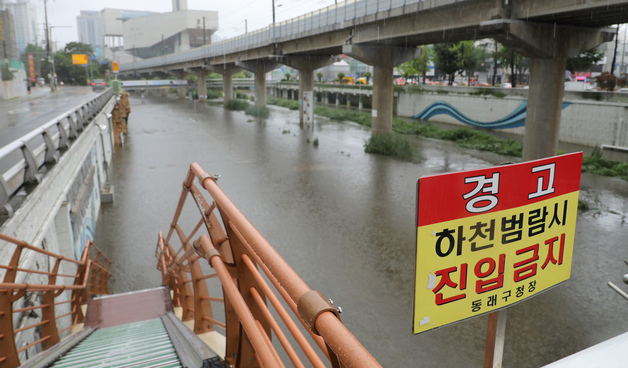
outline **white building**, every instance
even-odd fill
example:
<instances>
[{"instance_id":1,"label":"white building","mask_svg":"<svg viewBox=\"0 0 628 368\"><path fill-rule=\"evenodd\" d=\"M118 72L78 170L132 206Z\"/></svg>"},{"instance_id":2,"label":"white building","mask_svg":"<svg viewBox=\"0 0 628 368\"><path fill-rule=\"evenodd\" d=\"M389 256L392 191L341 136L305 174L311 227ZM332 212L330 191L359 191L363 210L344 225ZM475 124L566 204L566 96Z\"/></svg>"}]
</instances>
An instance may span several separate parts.
<instances>
[{"instance_id":1,"label":"white building","mask_svg":"<svg viewBox=\"0 0 628 368\"><path fill-rule=\"evenodd\" d=\"M127 20L123 23L124 51L130 54L143 59L179 52L211 43L211 37L218 28L218 13L214 11L205 11L183 9L167 13L156 13Z\"/></svg>"},{"instance_id":2,"label":"white building","mask_svg":"<svg viewBox=\"0 0 628 368\"><path fill-rule=\"evenodd\" d=\"M5 5L7 10L13 14L15 26L15 30L18 50L21 54L28 44L37 44L37 13L35 4L29 0L18 0L14 2L5 1Z\"/></svg>"}]
</instances>

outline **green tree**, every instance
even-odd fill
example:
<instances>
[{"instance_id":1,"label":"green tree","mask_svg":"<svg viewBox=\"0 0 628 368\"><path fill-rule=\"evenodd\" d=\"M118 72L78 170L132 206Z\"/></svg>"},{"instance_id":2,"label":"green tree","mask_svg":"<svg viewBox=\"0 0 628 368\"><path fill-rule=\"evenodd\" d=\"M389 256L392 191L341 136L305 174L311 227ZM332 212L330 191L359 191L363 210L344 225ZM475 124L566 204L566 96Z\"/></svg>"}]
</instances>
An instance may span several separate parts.
<instances>
[{"instance_id":1,"label":"green tree","mask_svg":"<svg viewBox=\"0 0 628 368\"><path fill-rule=\"evenodd\" d=\"M81 85L86 85L89 78L89 66L77 65L72 63L72 54L85 54L89 56L93 56L93 50L91 45L75 42L71 42L66 45L64 49L54 54L55 71L57 75L57 81L62 82ZM94 79L100 77L100 69L92 66L92 72L93 74L95 69Z\"/></svg>"},{"instance_id":2,"label":"green tree","mask_svg":"<svg viewBox=\"0 0 628 368\"><path fill-rule=\"evenodd\" d=\"M323 75L323 73L321 72L317 72L317 78L319 83L321 83Z\"/></svg>"},{"instance_id":3,"label":"green tree","mask_svg":"<svg viewBox=\"0 0 628 368\"><path fill-rule=\"evenodd\" d=\"M456 51L458 59L460 64L460 68L464 73L467 78L469 85L471 79L476 71L480 71L483 67L483 63L488 56L488 55L483 47L477 47L474 45L474 41L462 41L453 46L453 50Z\"/></svg>"},{"instance_id":4,"label":"green tree","mask_svg":"<svg viewBox=\"0 0 628 368\"><path fill-rule=\"evenodd\" d=\"M453 49L455 45L454 43L443 43L441 44L437 44L433 46L434 54L434 58L435 68L446 75L448 81L448 85L452 84L457 73L462 70L458 58L458 53Z\"/></svg>"},{"instance_id":5,"label":"green tree","mask_svg":"<svg viewBox=\"0 0 628 368\"><path fill-rule=\"evenodd\" d=\"M425 84L426 75L429 70L429 66L432 61L434 57L434 52L431 46L427 45L420 46L421 51L420 55L417 59L415 67L418 73L418 74L422 76L422 83Z\"/></svg>"},{"instance_id":6,"label":"green tree","mask_svg":"<svg viewBox=\"0 0 628 368\"><path fill-rule=\"evenodd\" d=\"M337 76L338 80L338 83L342 84L343 83L342 79L346 76L345 75L343 72L339 72Z\"/></svg>"},{"instance_id":7,"label":"green tree","mask_svg":"<svg viewBox=\"0 0 628 368\"><path fill-rule=\"evenodd\" d=\"M494 57L501 62L502 66L510 70L510 80L512 87L516 87L517 83L517 74L522 74L524 70L529 68L529 58L524 57L513 49L507 47L502 45L497 52L494 53Z\"/></svg>"},{"instance_id":8,"label":"green tree","mask_svg":"<svg viewBox=\"0 0 628 368\"><path fill-rule=\"evenodd\" d=\"M370 79L372 76L372 74L368 71L363 74L364 78L366 78L366 84L369 84Z\"/></svg>"},{"instance_id":9,"label":"green tree","mask_svg":"<svg viewBox=\"0 0 628 368\"><path fill-rule=\"evenodd\" d=\"M600 61L603 57L603 53L596 48L595 48L582 53L576 57L570 58L567 59L567 64L566 69L573 72L586 71L590 69L592 65Z\"/></svg>"},{"instance_id":10,"label":"green tree","mask_svg":"<svg viewBox=\"0 0 628 368\"><path fill-rule=\"evenodd\" d=\"M396 68L401 75L407 83L408 78L411 76L417 75L418 73L417 69L415 67L415 60L417 59L413 59L408 61L397 66Z\"/></svg>"},{"instance_id":11,"label":"green tree","mask_svg":"<svg viewBox=\"0 0 628 368\"><path fill-rule=\"evenodd\" d=\"M27 71L28 69L28 55L31 54L33 55L34 67L37 79L42 77L47 79L47 75L49 74L49 65L46 59L46 53L45 49L37 45L32 44L28 44L24 51L21 55L20 58L24 65Z\"/></svg>"}]
</instances>

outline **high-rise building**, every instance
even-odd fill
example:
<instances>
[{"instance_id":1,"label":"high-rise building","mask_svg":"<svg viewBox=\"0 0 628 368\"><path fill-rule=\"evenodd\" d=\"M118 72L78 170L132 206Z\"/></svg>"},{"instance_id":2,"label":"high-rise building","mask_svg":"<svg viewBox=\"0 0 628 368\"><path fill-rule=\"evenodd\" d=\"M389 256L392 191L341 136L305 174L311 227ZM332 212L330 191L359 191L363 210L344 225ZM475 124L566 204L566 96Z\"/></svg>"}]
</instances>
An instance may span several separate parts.
<instances>
[{"instance_id":1,"label":"high-rise building","mask_svg":"<svg viewBox=\"0 0 628 368\"><path fill-rule=\"evenodd\" d=\"M79 16L77 18L78 42L91 45L97 58L101 59L103 55L104 40L102 31L103 27L99 11L81 11Z\"/></svg>"},{"instance_id":2,"label":"high-rise building","mask_svg":"<svg viewBox=\"0 0 628 368\"><path fill-rule=\"evenodd\" d=\"M15 32L17 43L17 47L20 53L23 52L28 44L37 44L37 13L35 4L29 0L18 0L14 2L5 2L6 9L13 14L15 26Z\"/></svg>"},{"instance_id":3,"label":"high-rise building","mask_svg":"<svg viewBox=\"0 0 628 368\"><path fill-rule=\"evenodd\" d=\"M4 62L4 59L11 59L15 60L19 59L19 53L17 48L14 24L14 17L9 11L5 10L0 10L0 60Z\"/></svg>"}]
</instances>

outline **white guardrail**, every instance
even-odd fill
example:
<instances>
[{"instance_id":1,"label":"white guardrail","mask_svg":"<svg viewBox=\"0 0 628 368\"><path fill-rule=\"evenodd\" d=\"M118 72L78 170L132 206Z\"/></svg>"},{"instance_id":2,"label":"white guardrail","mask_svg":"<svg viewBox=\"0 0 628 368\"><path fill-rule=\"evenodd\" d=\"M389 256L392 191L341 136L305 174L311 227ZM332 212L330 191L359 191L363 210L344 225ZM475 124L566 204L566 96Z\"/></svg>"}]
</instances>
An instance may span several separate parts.
<instances>
[{"instance_id":1,"label":"white guardrail","mask_svg":"<svg viewBox=\"0 0 628 368\"><path fill-rule=\"evenodd\" d=\"M321 34L332 29L345 28L344 22L385 11L400 10L399 15L405 14L405 7L412 4L429 2L433 8L435 0L348 0L339 4L335 4L319 10L249 33L213 44L200 47L187 51L120 65L120 71L130 71L147 68L163 66L220 56L255 48L292 40L302 37L302 33L309 35ZM445 5L453 1L439 1Z\"/></svg>"},{"instance_id":2,"label":"white guardrail","mask_svg":"<svg viewBox=\"0 0 628 368\"><path fill-rule=\"evenodd\" d=\"M72 140L76 138L92 120L92 119L105 105L113 96L113 89L109 88L94 98L58 116L34 130L0 149L0 213L6 215L12 215L12 207L9 202L13 195L26 183L37 183L38 179L36 175L39 170L44 164L56 162L57 153L66 149L70 146Z\"/></svg>"}]
</instances>

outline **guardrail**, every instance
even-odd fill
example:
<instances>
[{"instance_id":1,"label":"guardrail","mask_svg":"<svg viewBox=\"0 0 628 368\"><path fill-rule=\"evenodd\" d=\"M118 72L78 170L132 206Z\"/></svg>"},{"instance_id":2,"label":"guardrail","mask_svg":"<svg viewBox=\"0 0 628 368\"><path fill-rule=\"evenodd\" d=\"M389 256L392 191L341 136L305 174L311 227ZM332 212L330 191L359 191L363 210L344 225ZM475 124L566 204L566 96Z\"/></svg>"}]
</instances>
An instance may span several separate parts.
<instances>
[{"instance_id":1,"label":"guardrail","mask_svg":"<svg viewBox=\"0 0 628 368\"><path fill-rule=\"evenodd\" d=\"M0 149L0 165L4 168L0 174L0 215L12 215L13 209L9 202L12 196L27 183L38 183L37 173L44 164L57 162L57 153L68 148L73 140L80 134L93 118L113 96L113 90L109 88L98 95L93 99L65 112L27 134Z\"/></svg>"},{"instance_id":2,"label":"guardrail","mask_svg":"<svg viewBox=\"0 0 628 368\"><path fill-rule=\"evenodd\" d=\"M79 261L67 258L0 233L0 240L10 243L1 246L16 246L9 264L0 266L5 272L4 279L0 286L0 366L13 368L20 366L20 354L39 344L43 351L60 342L61 335L85 320L81 306L86 303L91 295L109 293L108 282L111 276L110 267L112 262L89 240ZM44 263L48 265L48 271L26 269L20 268L21 261L27 252L33 252L44 258ZM25 341L26 345L19 348L16 342L19 334L34 329L39 329L32 336L34 341ZM47 283L16 283L18 273L26 274L25 279L41 277L47 279ZM29 318L34 316L38 322L23 327L15 328L14 322ZM76 274L60 274L61 267L76 266ZM58 328L59 319L71 318L69 326L62 329ZM66 292L71 294L62 301L58 302L55 300ZM44 294L42 299L28 297ZM72 281L64 282L67 278ZM40 311L39 315L33 311ZM19 318L18 314L25 318Z\"/></svg>"},{"instance_id":3,"label":"guardrail","mask_svg":"<svg viewBox=\"0 0 628 368\"><path fill-rule=\"evenodd\" d=\"M381 366L348 330L340 320L338 310L318 292L310 288L251 224L219 188L214 177L207 173L195 162L188 172L170 230L164 239L160 231L156 254L163 283L173 290L173 305L182 307L182 320L194 321L194 332L198 334L213 331L216 326L226 330L226 349L224 358L233 366L284 367L271 339L274 333L294 367L305 367L270 310L269 301L305 356L313 367L327 367L320 357L325 357L333 367L362 368ZM201 219L187 235L180 224L182 212L189 194L201 214ZM207 280L220 279L224 297L209 296ZM212 303L223 303L225 314L221 322L213 313ZM297 323L303 326L320 350L320 356L300 330ZM216 273L204 275L201 265L206 260ZM195 178L211 197L211 203L207 201L195 183ZM193 240L203 226L208 233ZM278 294L266 282L259 269L262 270ZM176 252L173 246L174 241L181 242L181 248ZM292 312L292 316L283 306L280 296Z\"/></svg>"},{"instance_id":4,"label":"guardrail","mask_svg":"<svg viewBox=\"0 0 628 368\"><path fill-rule=\"evenodd\" d=\"M394 13L398 15L413 13L419 10L421 6L425 6L425 0L349 0L279 23L236 37L213 44L196 48L192 50L120 65L121 72L154 67L159 67L201 59L215 57L292 40L299 38L303 32L309 36L356 25L347 22L364 17L371 18L376 14L382 12ZM448 5L454 1L439 1L444 5ZM432 1L430 7L440 6ZM364 21L373 21L373 19L365 19Z\"/></svg>"}]
</instances>

